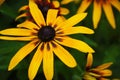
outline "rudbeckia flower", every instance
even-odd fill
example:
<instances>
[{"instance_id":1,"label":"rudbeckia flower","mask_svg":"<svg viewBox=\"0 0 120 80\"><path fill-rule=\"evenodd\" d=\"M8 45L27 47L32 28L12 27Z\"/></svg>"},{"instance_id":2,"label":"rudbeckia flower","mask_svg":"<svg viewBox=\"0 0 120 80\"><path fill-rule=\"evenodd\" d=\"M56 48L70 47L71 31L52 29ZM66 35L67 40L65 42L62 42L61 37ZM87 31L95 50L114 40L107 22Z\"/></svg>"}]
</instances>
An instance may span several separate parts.
<instances>
[{"instance_id":1,"label":"rudbeckia flower","mask_svg":"<svg viewBox=\"0 0 120 80\"><path fill-rule=\"evenodd\" d=\"M104 11L107 19L110 24L114 30L116 27L114 15L112 10L112 6L114 6L119 12L120 10L120 4L119 0L82 0L82 2L78 10L78 13L83 12L89 7L92 2L93 2L94 6L93 7L93 25L95 29L96 29L100 20L102 12L102 7Z\"/></svg>"},{"instance_id":2,"label":"rudbeckia flower","mask_svg":"<svg viewBox=\"0 0 120 80\"><path fill-rule=\"evenodd\" d=\"M46 20L46 16L49 9L55 9L59 10L58 16L59 15L67 15L69 12L70 11L66 8L64 8L60 6L60 2L56 0L51 1L49 0L33 0L34 4L35 2L43 14L43 15ZM27 17L29 20L33 19L31 17L31 13L29 11L29 7L31 6L28 5L26 5L22 7L18 10L20 11L18 12L25 11L27 12L23 13L16 18L16 20L23 17ZM30 1L31 0L29 0L29 1ZM28 18L28 17L29 17L30 18Z\"/></svg>"},{"instance_id":3,"label":"rudbeckia flower","mask_svg":"<svg viewBox=\"0 0 120 80\"><path fill-rule=\"evenodd\" d=\"M104 77L107 77L112 75L112 71L108 69L107 68L112 65L112 62L101 64L103 65L98 66L95 68L91 68L91 67L93 60L93 56L90 52L88 55L86 67L86 71L83 77L84 80L110 80Z\"/></svg>"},{"instance_id":4,"label":"rudbeckia flower","mask_svg":"<svg viewBox=\"0 0 120 80\"><path fill-rule=\"evenodd\" d=\"M0 0L0 5L2 5L5 0Z\"/></svg>"},{"instance_id":5,"label":"rudbeckia flower","mask_svg":"<svg viewBox=\"0 0 120 80\"><path fill-rule=\"evenodd\" d=\"M83 26L79 26L73 27L74 25L78 23L86 17L87 13L83 13L77 14L66 20L62 20L61 16L56 15L58 14L58 10L53 9L49 9L47 15L46 19L44 19L44 17L41 11L35 3L31 0L29 3L30 7L30 11L34 20L34 22L27 21L26 23L22 23L17 26L17 28L13 28L2 30L0 32L0 39L9 40L27 41L31 41L29 43L24 46L15 54L11 60L9 65L8 70L11 70L22 60L35 49L37 49L33 57L29 67L28 74L30 80L33 80L35 77L40 66L42 61L43 61L43 69L45 76L47 80L52 80L54 72L54 57L53 53L66 65L69 67L73 68L74 67L77 65L75 60L69 52L61 46L61 45L77 49L78 50L85 53L90 52L94 53L94 50L85 43L85 42L71 38L67 35L80 33L89 34L93 34L94 32L94 31L90 29Z\"/></svg>"}]
</instances>

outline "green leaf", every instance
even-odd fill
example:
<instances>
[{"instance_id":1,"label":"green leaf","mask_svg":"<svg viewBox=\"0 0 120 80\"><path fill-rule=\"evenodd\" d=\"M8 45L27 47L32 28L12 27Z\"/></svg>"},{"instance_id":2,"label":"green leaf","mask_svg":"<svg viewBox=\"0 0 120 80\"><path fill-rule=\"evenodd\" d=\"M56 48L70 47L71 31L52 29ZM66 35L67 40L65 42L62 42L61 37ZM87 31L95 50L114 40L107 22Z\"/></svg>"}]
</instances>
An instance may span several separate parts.
<instances>
[{"instance_id":1,"label":"green leaf","mask_svg":"<svg viewBox=\"0 0 120 80\"><path fill-rule=\"evenodd\" d=\"M7 70L9 63L11 59L17 51L18 50L24 45L26 44L24 42L10 41L0 41L0 62L1 66L0 64L0 69L6 69ZM4 62L3 63L3 61L4 61Z\"/></svg>"},{"instance_id":2,"label":"green leaf","mask_svg":"<svg viewBox=\"0 0 120 80\"><path fill-rule=\"evenodd\" d=\"M4 4L0 7L0 11L1 13L6 15L12 18L15 18L17 15L18 14L16 10L15 12L11 7L6 4Z\"/></svg>"},{"instance_id":3,"label":"green leaf","mask_svg":"<svg viewBox=\"0 0 120 80\"><path fill-rule=\"evenodd\" d=\"M73 75L73 80L83 80L81 77L77 75Z\"/></svg>"},{"instance_id":4,"label":"green leaf","mask_svg":"<svg viewBox=\"0 0 120 80\"><path fill-rule=\"evenodd\" d=\"M110 46L105 52L105 55L103 63L104 62L110 62L110 61L114 63L115 62L116 62L117 57L120 56L120 46L118 45L114 45Z\"/></svg>"}]
</instances>

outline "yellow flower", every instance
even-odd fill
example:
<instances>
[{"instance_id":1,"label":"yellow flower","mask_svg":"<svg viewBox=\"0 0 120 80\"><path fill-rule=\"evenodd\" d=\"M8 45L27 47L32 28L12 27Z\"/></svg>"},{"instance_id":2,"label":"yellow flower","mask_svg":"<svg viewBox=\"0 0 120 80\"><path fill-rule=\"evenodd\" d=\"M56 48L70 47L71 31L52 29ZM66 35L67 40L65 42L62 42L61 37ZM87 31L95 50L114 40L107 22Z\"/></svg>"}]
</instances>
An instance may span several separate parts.
<instances>
[{"instance_id":1,"label":"yellow flower","mask_svg":"<svg viewBox=\"0 0 120 80\"><path fill-rule=\"evenodd\" d=\"M107 68L112 65L112 62L106 63L103 64L95 68L91 68L92 62L93 62L93 58L92 53L89 53L88 55L86 67L86 71L83 77L84 80L110 80L106 78L103 77L111 76L112 75L112 71L108 69Z\"/></svg>"},{"instance_id":2,"label":"yellow flower","mask_svg":"<svg viewBox=\"0 0 120 80\"><path fill-rule=\"evenodd\" d=\"M106 17L108 21L114 30L116 27L114 16L112 9L112 5L113 6L119 11L120 11L120 4L119 0L89 0L83 0L78 10L78 13L83 12L90 6L91 3L92 5L92 1L93 1L94 6L93 9L93 25L95 29L96 29L100 20L102 12L102 6L105 13Z\"/></svg>"},{"instance_id":3,"label":"yellow flower","mask_svg":"<svg viewBox=\"0 0 120 80\"><path fill-rule=\"evenodd\" d=\"M42 61L43 61L43 69L45 76L47 80L52 80L54 72L54 60L53 53L66 65L71 68L76 66L77 65L75 60L70 53L61 46L62 45L69 47L74 48L78 50L86 53L89 52L94 52L94 50L85 43L85 42L71 38L67 35L80 33L89 34L93 34L94 32L94 31L90 29L83 26L79 26L73 27L74 25L78 23L86 17L87 13L83 13L77 14L73 16L67 20L63 20L61 17L61 16L56 15L58 14L58 10L53 9L49 9L47 15L46 19L44 19L44 16L43 16L41 11L35 3L31 0L29 3L30 12L34 20L34 23L30 21L27 21L18 25L17 28L13 28L7 29L0 31L0 39L9 40L27 41L31 41L30 42L21 48L15 55L11 60L9 65L8 70L12 70L15 66L36 48L38 48L37 49L33 57L29 67L28 74L30 80L33 80L36 75L38 70L40 66Z\"/></svg>"},{"instance_id":4,"label":"yellow flower","mask_svg":"<svg viewBox=\"0 0 120 80\"><path fill-rule=\"evenodd\" d=\"M2 5L5 0L0 0L0 5Z\"/></svg>"},{"instance_id":5,"label":"yellow flower","mask_svg":"<svg viewBox=\"0 0 120 80\"><path fill-rule=\"evenodd\" d=\"M47 13L49 9L55 9L59 10L58 16L59 15L67 15L69 12L70 11L66 8L61 7L59 2L56 0L51 1L49 0L33 0L34 2L34 4L35 2L43 14L44 17L46 18ZM16 18L16 20L22 17L28 17L29 15L29 18L27 19L31 20L31 13L29 11L29 7L31 6L28 5L26 5L22 7L19 9L19 12L23 11L27 11L26 12L20 15ZM31 0L29 0L29 1L30 1Z\"/></svg>"}]
</instances>

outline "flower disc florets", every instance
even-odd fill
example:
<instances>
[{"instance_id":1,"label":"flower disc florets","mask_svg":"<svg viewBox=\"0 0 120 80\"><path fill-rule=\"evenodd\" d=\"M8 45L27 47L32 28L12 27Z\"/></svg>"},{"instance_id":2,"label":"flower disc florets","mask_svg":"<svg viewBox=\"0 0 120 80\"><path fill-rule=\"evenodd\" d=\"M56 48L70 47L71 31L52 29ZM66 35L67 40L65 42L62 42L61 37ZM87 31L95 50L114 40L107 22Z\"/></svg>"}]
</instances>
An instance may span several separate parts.
<instances>
[{"instance_id":1,"label":"flower disc florets","mask_svg":"<svg viewBox=\"0 0 120 80\"><path fill-rule=\"evenodd\" d=\"M53 28L50 26L45 26L41 28L38 32L38 37L41 41L46 42L53 40L55 36L55 32L54 28Z\"/></svg>"}]
</instances>

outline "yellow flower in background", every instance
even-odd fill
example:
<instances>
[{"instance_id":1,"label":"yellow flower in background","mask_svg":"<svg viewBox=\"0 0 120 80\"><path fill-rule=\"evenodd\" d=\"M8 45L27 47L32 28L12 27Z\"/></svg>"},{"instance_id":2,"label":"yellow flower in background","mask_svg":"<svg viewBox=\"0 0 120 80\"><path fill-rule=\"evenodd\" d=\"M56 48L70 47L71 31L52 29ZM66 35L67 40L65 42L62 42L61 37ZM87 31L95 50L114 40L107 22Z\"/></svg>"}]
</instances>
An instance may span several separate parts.
<instances>
[{"instance_id":1,"label":"yellow flower in background","mask_svg":"<svg viewBox=\"0 0 120 80\"><path fill-rule=\"evenodd\" d=\"M107 77L112 75L112 71L108 69L107 68L111 66L113 63L112 62L101 64L103 65L98 66L95 68L91 68L93 60L93 55L90 53L89 53L87 58L86 71L83 77L84 80L110 80L104 77Z\"/></svg>"},{"instance_id":2,"label":"yellow flower in background","mask_svg":"<svg viewBox=\"0 0 120 80\"><path fill-rule=\"evenodd\" d=\"M96 29L100 20L102 12L102 7L104 11L107 19L110 24L114 30L116 27L114 15L112 10L112 6L114 6L119 12L120 10L120 4L119 0L82 0L82 1L77 13L84 12L90 5L91 3L92 5L92 1L94 5L93 8L93 23L94 29Z\"/></svg>"},{"instance_id":3,"label":"yellow flower in background","mask_svg":"<svg viewBox=\"0 0 120 80\"><path fill-rule=\"evenodd\" d=\"M83 13L77 14L66 20L63 20L61 16L57 16L59 11L55 9L49 9L45 20L41 10L39 8L36 3L35 4L33 0L30 0L29 4L30 12L34 20L34 22L29 21L25 21L25 22L18 25L17 24L17 28L13 28L7 29L0 31L0 39L9 40L27 41L31 41L29 43L24 46L15 54L11 60L9 65L8 70L11 70L22 60L35 49L37 49L33 57L28 70L28 75L30 80L33 80L35 77L40 66L42 61L43 61L43 69L45 76L47 80L52 80L54 72L54 57L53 53L67 66L72 68L76 66L77 64L75 60L69 52L61 46L61 45L77 49L78 50L85 53L90 52L94 53L93 52L95 51L84 42L83 41L74 39L69 37L69 36L67 35L80 33L85 34L93 34L94 32L94 31L90 29L83 26L79 26L73 27L75 25L85 18L87 15L87 13Z\"/></svg>"},{"instance_id":4,"label":"yellow flower in background","mask_svg":"<svg viewBox=\"0 0 120 80\"><path fill-rule=\"evenodd\" d=\"M33 0L34 2L34 4L35 2L43 14L43 15L46 20L46 16L49 9L55 9L59 10L58 16L59 15L67 15L69 12L70 11L66 8L64 8L60 6L60 2L56 0L51 0L53 1L47 0ZM28 5L26 5L22 7L19 9L19 12L23 11L27 11L26 12L20 15L16 18L16 20L23 17L28 17L29 20L31 20L31 13L29 11L29 7L31 6ZM29 0L29 1L30 1L31 0Z\"/></svg>"},{"instance_id":5,"label":"yellow flower in background","mask_svg":"<svg viewBox=\"0 0 120 80\"><path fill-rule=\"evenodd\" d=\"M2 5L5 0L0 0L0 5Z\"/></svg>"}]
</instances>

